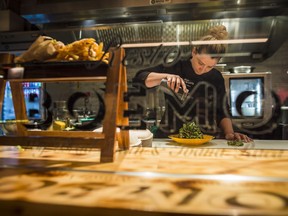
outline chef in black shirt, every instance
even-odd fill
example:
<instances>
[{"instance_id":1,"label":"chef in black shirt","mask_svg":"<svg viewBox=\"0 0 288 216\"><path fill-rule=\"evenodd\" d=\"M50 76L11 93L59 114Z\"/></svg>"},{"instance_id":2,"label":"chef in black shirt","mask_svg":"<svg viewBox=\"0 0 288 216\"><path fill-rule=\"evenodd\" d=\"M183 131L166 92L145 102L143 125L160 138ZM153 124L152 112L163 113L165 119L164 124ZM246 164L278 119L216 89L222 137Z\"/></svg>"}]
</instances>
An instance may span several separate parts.
<instances>
[{"instance_id":1,"label":"chef in black shirt","mask_svg":"<svg viewBox=\"0 0 288 216\"><path fill-rule=\"evenodd\" d=\"M228 37L228 33L225 26L220 25L210 28L208 34L199 39L208 42L193 47L192 52L192 58L184 60L180 60L171 66L167 67L161 65L151 68L140 70L133 79L133 82L144 84L148 88L153 88L164 84L174 94L165 94L167 104L165 112L160 125L154 137L167 137L168 135L177 133L184 123L193 121L196 122L204 133L208 133L215 130L215 126L221 128L226 140L242 140L246 142L253 141L249 137L244 134L235 132L233 128L231 120L227 114L230 110L226 98L224 79L219 71L213 67L219 62L221 57L226 51L226 45L219 43L208 43L212 41L224 40ZM181 93L181 97L177 97Z\"/></svg>"}]
</instances>

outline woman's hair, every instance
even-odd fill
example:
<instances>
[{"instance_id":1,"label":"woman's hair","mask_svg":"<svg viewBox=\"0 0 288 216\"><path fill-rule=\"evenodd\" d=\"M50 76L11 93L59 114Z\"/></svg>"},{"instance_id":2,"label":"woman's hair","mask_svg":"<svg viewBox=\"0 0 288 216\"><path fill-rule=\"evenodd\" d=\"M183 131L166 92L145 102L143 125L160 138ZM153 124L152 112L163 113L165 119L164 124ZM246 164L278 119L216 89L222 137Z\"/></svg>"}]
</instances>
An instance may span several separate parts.
<instances>
[{"instance_id":1,"label":"woman's hair","mask_svg":"<svg viewBox=\"0 0 288 216\"><path fill-rule=\"evenodd\" d=\"M201 44L195 46L197 54L198 53L202 53L202 52L213 55L213 58L220 58L222 53L223 55L226 51L227 45L225 44ZM209 41L224 40L228 38L228 33L225 26L223 25L218 25L209 29L207 35L204 36L199 39L202 41ZM218 57L217 54L220 54Z\"/></svg>"}]
</instances>

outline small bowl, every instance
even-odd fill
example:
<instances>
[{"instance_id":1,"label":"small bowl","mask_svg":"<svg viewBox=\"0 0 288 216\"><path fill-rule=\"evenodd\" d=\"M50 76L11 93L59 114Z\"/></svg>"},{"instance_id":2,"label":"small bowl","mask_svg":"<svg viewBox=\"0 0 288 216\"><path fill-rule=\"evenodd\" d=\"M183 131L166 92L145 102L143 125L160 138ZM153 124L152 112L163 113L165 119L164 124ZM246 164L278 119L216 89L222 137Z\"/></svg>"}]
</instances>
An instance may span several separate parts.
<instances>
[{"instance_id":1,"label":"small bowl","mask_svg":"<svg viewBox=\"0 0 288 216\"><path fill-rule=\"evenodd\" d=\"M249 73L254 72L252 71L256 68L255 67L249 66L239 66L235 67L233 67L233 68L228 70L232 73Z\"/></svg>"},{"instance_id":2,"label":"small bowl","mask_svg":"<svg viewBox=\"0 0 288 216\"><path fill-rule=\"evenodd\" d=\"M132 134L138 138L141 142L142 143L142 147L152 147L153 135L150 131L151 130L146 129L144 130L130 130L130 134Z\"/></svg>"}]
</instances>

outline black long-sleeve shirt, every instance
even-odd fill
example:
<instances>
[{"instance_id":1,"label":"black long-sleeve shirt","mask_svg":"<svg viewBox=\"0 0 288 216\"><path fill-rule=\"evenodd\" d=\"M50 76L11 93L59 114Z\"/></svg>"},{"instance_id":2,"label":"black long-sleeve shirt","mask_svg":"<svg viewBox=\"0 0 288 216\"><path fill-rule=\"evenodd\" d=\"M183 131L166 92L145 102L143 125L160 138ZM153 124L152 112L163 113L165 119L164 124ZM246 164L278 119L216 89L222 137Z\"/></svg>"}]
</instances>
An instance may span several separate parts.
<instances>
[{"instance_id":1,"label":"black long-sleeve shirt","mask_svg":"<svg viewBox=\"0 0 288 216\"><path fill-rule=\"evenodd\" d=\"M185 101L181 101L173 96L173 94L165 94L166 105L166 109L156 136L159 137L168 137L166 135L178 133L180 127L182 127L183 123L190 121L195 121L205 133L213 133L216 129L222 119L227 116L227 114L230 110L226 99L225 101L226 94L224 80L223 76L217 69L213 69L210 71L201 75L195 74L190 60L181 60L169 67L165 67L161 65L151 68L140 70L133 79L133 82L144 84L147 77L151 72L174 74L179 75L187 83L187 87L189 91L189 96Z\"/></svg>"}]
</instances>

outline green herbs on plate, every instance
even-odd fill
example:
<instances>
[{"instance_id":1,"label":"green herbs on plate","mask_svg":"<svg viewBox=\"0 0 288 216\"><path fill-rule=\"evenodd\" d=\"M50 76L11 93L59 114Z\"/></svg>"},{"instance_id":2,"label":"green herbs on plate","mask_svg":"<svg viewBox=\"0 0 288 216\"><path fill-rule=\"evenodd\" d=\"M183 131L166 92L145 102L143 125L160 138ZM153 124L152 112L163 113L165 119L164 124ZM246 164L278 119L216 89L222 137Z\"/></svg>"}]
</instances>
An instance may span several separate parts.
<instances>
[{"instance_id":1,"label":"green herbs on plate","mask_svg":"<svg viewBox=\"0 0 288 216\"><path fill-rule=\"evenodd\" d=\"M199 126L194 122L187 122L189 123L184 123L182 127L179 130L179 138L196 139L203 139L203 133L201 131Z\"/></svg>"}]
</instances>

